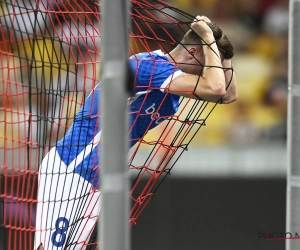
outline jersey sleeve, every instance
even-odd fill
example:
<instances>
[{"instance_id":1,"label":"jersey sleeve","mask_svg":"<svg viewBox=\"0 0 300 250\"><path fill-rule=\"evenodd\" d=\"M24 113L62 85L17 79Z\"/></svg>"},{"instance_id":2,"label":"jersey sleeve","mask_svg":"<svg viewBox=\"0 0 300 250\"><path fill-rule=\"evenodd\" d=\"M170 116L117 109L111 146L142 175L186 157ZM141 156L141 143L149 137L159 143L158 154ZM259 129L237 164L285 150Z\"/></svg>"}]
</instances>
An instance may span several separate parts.
<instances>
[{"instance_id":1,"label":"jersey sleeve","mask_svg":"<svg viewBox=\"0 0 300 250\"><path fill-rule=\"evenodd\" d=\"M137 70L137 81L136 86L137 88L158 89L164 92L172 80L173 80L183 72L173 64L169 62L165 56L154 55L154 56L148 58L141 61ZM144 90L146 89L141 89Z\"/></svg>"}]
</instances>

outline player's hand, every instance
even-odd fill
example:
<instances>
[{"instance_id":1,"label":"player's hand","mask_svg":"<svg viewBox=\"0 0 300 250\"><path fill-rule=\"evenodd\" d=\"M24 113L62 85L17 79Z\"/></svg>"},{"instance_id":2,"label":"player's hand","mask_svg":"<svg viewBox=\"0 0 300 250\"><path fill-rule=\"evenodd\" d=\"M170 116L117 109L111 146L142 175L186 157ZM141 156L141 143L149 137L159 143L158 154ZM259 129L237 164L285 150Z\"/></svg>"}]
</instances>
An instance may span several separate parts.
<instances>
[{"instance_id":1,"label":"player's hand","mask_svg":"<svg viewBox=\"0 0 300 250\"><path fill-rule=\"evenodd\" d=\"M191 27L200 37L204 38L208 37L213 36L213 33L211 29L211 28L206 24L211 22L210 19L205 16L197 16L194 20L192 24L191 23Z\"/></svg>"}]
</instances>

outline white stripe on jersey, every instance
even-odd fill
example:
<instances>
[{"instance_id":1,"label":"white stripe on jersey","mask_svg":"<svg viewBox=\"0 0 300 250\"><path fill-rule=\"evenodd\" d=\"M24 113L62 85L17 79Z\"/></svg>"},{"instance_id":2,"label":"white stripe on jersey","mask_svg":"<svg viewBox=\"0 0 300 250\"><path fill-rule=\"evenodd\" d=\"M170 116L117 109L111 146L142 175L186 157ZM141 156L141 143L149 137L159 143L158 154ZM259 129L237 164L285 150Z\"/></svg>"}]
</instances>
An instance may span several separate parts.
<instances>
[{"instance_id":1,"label":"white stripe on jersey","mask_svg":"<svg viewBox=\"0 0 300 250\"><path fill-rule=\"evenodd\" d=\"M160 88L160 91L165 92L166 88L171 82L173 80L183 73L181 70L177 70L175 73L170 75L163 83ZM140 96L147 93L149 93L153 90L146 90L148 91L143 91L137 92L134 96L127 99L128 101L128 105L130 105Z\"/></svg>"},{"instance_id":2,"label":"white stripe on jersey","mask_svg":"<svg viewBox=\"0 0 300 250\"><path fill-rule=\"evenodd\" d=\"M68 171L73 171L84 159L84 158L88 156L98 144L100 142L101 136L102 131L99 131L91 142L80 152L77 156L68 166Z\"/></svg>"},{"instance_id":3,"label":"white stripe on jersey","mask_svg":"<svg viewBox=\"0 0 300 250\"><path fill-rule=\"evenodd\" d=\"M177 70L179 71L174 72L174 74L170 75L163 83L160 88L161 91L164 92L165 92L166 88L171 82L172 81L184 72L180 71L182 70Z\"/></svg>"}]
</instances>

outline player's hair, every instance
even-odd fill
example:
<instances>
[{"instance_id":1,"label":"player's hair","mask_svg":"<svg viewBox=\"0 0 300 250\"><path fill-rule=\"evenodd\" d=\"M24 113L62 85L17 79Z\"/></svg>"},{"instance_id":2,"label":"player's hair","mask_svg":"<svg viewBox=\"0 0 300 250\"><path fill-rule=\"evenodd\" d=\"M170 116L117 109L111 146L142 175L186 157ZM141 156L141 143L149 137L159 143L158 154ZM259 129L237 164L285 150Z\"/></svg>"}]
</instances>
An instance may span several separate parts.
<instances>
[{"instance_id":1,"label":"player's hair","mask_svg":"<svg viewBox=\"0 0 300 250\"><path fill-rule=\"evenodd\" d=\"M218 26L214 23L208 23L208 25L211 29L213 32L214 37L216 41L216 44L219 50L220 51L224 54L224 58L227 59L231 59L234 55L233 47L231 43L228 38ZM199 44L199 37L197 33L191 29L184 35L184 36L181 42L180 43L182 46L197 45L201 44L202 46L203 42L201 40Z\"/></svg>"}]
</instances>

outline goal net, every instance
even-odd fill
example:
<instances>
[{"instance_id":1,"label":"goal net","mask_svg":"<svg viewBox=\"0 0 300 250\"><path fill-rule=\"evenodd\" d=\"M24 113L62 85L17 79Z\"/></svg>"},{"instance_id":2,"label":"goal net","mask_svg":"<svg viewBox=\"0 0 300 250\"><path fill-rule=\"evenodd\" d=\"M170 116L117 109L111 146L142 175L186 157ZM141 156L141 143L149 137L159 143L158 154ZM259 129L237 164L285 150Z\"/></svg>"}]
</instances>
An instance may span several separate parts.
<instances>
[{"instance_id":1,"label":"goal net","mask_svg":"<svg viewBox=\"0 0 300 250\"><path fill-rule=\"evenodd\" d=\"M42 242L44 249L97 249L95 224L98 220L100 192L98 188L101 171L98 154L100 119L97 91L101 91L100 79L101 59L100 45L101 41L101 1L93 0L26 0L22 1L6 0L0 2L0 182L0 249L14 250L19 249L28 250L37 249ZM139 90L136 85L134 97L129 98L129 106L139 98L144 109L130 110L130 149L128 159L129 171L133 180L130 195L131 201L130 224L136 224L138 218L162 183L201 127L206 125L206 120L217 104L204 101L178 97L178 106L174 115L162 114L161 107L168 97L163 97L160 105L145 106L142 98L162 89L151 85L151 75L148 84ZM130 60L135 60L135 55L144 52L148 53L159 50L162 55L168 53L178 44L189 29L194 17L161 1L131 0L131 27L129 51ZM150 121L143 129L144 134L137 136L132 132L138 126L139 118L147 115ZM83 123L85 111L88 115L88 123ZM157 64L155 57L151 63ZM79 129L74 129L79 121Z\"/></svg>"}]
</instances>

